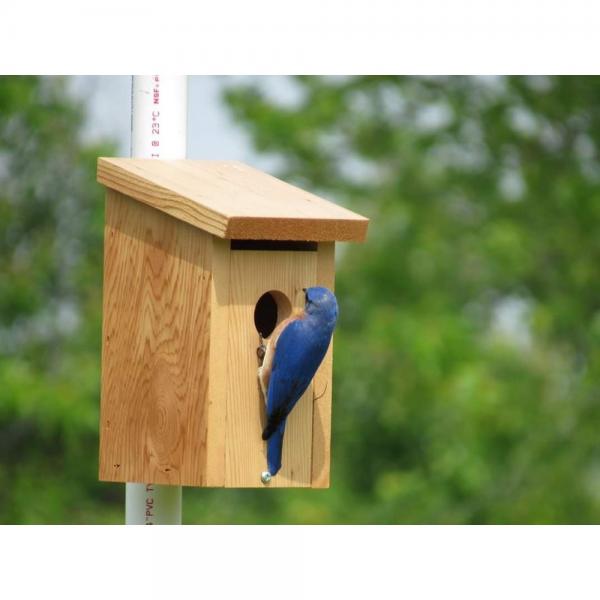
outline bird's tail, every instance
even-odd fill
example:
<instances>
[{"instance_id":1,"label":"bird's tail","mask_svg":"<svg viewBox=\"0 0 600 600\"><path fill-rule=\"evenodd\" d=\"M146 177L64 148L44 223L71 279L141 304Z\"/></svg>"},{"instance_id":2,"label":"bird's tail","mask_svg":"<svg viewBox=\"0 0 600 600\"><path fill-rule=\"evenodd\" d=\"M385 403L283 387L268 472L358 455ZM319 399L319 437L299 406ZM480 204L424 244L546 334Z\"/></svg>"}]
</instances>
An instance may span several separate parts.
<instances>
[{"instance_id":1,"label":"bird's tail","mask_svg":"<svg viewBox=\"0 0 600 600\"><path fill-rule=\"evenodd\" d=\"M283 440L286 422L286 419L282 419L277 425L268 438L267 447L267 460L269 473L273 476L277 474L281 467Z\"/></svg>"},{"instance_id":2,"label":"bird's tail","mask_svg":"<svg viewBox=\"0 0 600 600\"><path fill-rule=\"evenodd\" d=\"M275 411L268 417L266 425L262 433L262 439L266 441L269 439L278 428L281 422L285 420L287 416L283 410L278 410L280 411Z\"/></svg>"},{"instance_id":3,"label":"bird's tail","mask_svg":"<svg viewBox=\"0 0 600 600\"><path fill-rule=\"evenodd\" d=\"M273 420L269 420L263 430L262 435L262 439L265 441L269 439L273 434L277 428L277 427L279 423Z\"/></svg>"}]
</instances>

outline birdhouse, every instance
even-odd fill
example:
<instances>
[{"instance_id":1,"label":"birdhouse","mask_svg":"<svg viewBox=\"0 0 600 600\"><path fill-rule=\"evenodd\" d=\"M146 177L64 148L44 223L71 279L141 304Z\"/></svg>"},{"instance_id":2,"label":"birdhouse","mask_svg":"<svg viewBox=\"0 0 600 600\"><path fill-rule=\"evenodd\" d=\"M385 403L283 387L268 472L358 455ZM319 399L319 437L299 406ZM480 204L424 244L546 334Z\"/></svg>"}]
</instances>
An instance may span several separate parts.
<instances>
[{"instance_id":1,"label":"birdhouse","mask_svg":"<svg viewBox=\"0 0 600 600\"><path fill-rule=\"evenodd\" d=\"M266 448L261 436L266 410L257 376L260 335L267 339L278 323L305 304L302 289L317 285L334 288L334 242L365 239L368 219L243 164L226 161L166 160L99 158L97 178L106 187L103 310L102 371L99 474L101 480L210 487L261 487L261 473L266 467ZM332 381L332 353L331 346L311 384L288 418L281 471L271 480L270 487L329 487Z\"/></svg>"}]
</instances>

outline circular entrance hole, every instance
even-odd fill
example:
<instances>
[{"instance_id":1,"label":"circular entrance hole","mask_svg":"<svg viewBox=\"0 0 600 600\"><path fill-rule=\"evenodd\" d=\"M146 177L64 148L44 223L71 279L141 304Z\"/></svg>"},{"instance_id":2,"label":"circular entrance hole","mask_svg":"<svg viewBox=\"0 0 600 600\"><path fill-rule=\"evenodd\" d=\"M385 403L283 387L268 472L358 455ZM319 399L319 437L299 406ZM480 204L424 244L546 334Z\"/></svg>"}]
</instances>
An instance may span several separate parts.
<instances>
[{"instance_id":1,"label":"circular entrance hole","mask_svg":"<svg viewBox=\"0 0 600 600\"><path fill-rule=\"evenodd\" d=\"M259 299L255 307L254 316L254 322L257 330L263 338L268 338L278 324L289 316L292 311L292 306L290 300L281 292L275 290L271 290L262 295Z\"/></svg>"}]
</instances>

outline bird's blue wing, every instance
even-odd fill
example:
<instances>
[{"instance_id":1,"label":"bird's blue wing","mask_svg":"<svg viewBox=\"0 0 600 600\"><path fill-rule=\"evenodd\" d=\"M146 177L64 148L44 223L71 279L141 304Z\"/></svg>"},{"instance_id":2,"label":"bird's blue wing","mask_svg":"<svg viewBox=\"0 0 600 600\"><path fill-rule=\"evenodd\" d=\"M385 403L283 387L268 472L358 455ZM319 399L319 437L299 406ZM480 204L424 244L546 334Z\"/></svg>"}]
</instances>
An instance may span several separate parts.
<instances>
[{"instance_id":1,"label":"bird's blue wing","mask_svg":"<svg viewBox=\"0 0 600 600\"><path fill-rule=\"evenodd\" d=\"M281 421L285 419L307 388L315 374L323 358L328 346L330 337L326 332L317 331L305 324L301 318L291 322L281 333L277 342L267 396L267 425L263 434L263 439L268 439Z\"/></svg>"},{"instance_id":2,"label":"bird's blue wing","mask_svg":"<svg viewBox=\"0 0 600 600\"><path fill-rule=\"evenodd\" d=\"M274 476L281 468L283 441L287 416L307 388L316 371L320 362L314 352L314 342L302 321L298 319L289 323L281 333L277 341L267 395L267 423L262 437L267 440L267 460L269 472Z\"/></svg>"}]
</instances>

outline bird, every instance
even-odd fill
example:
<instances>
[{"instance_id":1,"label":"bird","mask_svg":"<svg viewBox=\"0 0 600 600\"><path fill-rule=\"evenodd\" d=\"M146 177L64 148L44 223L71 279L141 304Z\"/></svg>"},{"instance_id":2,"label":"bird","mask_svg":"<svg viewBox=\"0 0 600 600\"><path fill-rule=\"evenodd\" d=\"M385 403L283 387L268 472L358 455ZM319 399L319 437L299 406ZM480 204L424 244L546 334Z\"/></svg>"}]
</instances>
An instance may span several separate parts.
<instances>
[{"instance_id":1,"label":"bird","mask_svg":"<svg viewBox=\"0 0 600 600\"><path fill-rule=\"evenodd\" d=\"M328 349L338 317L338 305L335 295L325 287L302 288L305 295L305 307L281 322L270 336L265 350L263 362L258 373L259 380L266 403L266 425L262 433L262 439L267 442L267 461L268 471L263 474L263 482L276 475L281 468L283 441L287 417L310 384Z\"/></svg>"}]
</instances>

